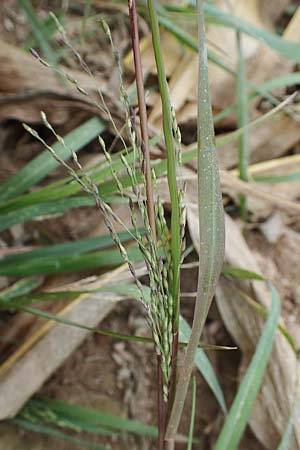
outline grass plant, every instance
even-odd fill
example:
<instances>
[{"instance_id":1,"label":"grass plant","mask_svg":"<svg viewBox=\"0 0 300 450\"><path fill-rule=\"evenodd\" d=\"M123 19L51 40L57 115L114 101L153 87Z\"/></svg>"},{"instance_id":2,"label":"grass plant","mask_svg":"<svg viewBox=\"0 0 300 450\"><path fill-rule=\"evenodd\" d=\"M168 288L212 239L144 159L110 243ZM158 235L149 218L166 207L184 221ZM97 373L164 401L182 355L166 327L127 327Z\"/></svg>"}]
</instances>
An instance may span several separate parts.
<instances>
[{"instance_id":1,"label":"grass plant","mask_svg":"<svg viewBox=\"0 0 300 450\"><path fill-rule=\"evenodd\" d=\"M62 439L83 448L105 449L69 436L62 428L106 435L124 432L158 437L157 450L175 450L178 430L193 369L196 365L213 392L225 416L225 421L214 450L233 450L237 449L263 379L277 329L293 344L287 332L279 325L280 303L277 291L270 285L272 304L269 312L249 301L266 322L254 355L228 413L221 387L204 350L210 348L199 341L222 268L224 256L224 219L216 147L237 139L239 143L239 173L242 180L248 182L247 134L288 105L285 101L264 117L249 123L247 115L248 100L262 94L272 100L271 89L300 81L298 73L272 80L259 87L251 86L245 78L241 40L244 33L263 41L272 48L293 60L298 58L299 45L288 43L279 37L222 12L212 4L199 0L177 9L148 0L147 7L157 71L160 98L162 103L163 137L149 138L138 24L138 7L145 13L144 5L128 0L139 116L138 120L133 113L133 106L123 84L119 54L113 43L108 24L102 20L102 26L109 40L120 74L120 103L123 111L126 134L117 128L102 93L98 89L98 99L90 99L106 116L123 145L122 150L112 155L101 135L108 124L97 118L91 119L65 137L60 136L42 112L43 124L57 141L51 146L30 125L24 125L27 131L45 147L45 152L0 186L0 230L5 230L16 224L44 216L61 214L72 208L97 205L108 230L108 236L55 245L3 258L0 262L0 275L25 277L0 295L0 308L26 312L69 326L73 326L126 341L153 345L158 360L157 393L157 428L134 421L48 399L31 400L12 422L21 427ZM128 265L134 284L102 287L103 292L113 292L139 299L144 306L152 335L149 339L88 327L36 308L33 304L65 298L72 299L91 291L58 291L50 293L34 292L40 285L39 275L69 272L124 264ZM159 23L175 34L181 42L199 52L197 147L182 154L180 132L170 99L159 35ZM200 249L198 286L192 329L180 315L180 272L185 246L185 221L184 186L181 175L181 165L198 157L198 194ZM238 129L224 137L215 139L208 76L208 57L237 78L237 102L224 112L222 117L235 110L238 114ZM205 36L205 21L233 28L237 33L239 60L237 71L229 67L211 52L207 52ZM32 53L45 66L56 71L61 77L85 96L90 97L74 79L60 70L48 38L28 1L20 0L20 4L28 16L33 32L43 52L43 58L36 52ZM76 154L96 136L105 158L101 163L84 169ZM198 41L174 24L171 28L170 19L174 13L194 13L197 5ZM171 222L168 226L163 205L156 186L156 178L162 175L167 176L171 207ZM64 43L83 70L95 80L89 68L72 44L56 16L52 15ZM68 177L31 192L27 191L44 179L56 166L64 166ZM260 276L239 268L224 267L224 276L264 281ZM113 202L121 203L130 210L132 229L127 228L114 211ZM188 450L192 450L196 403L196 381L192 380L193 399L189 435L186 441ZM159 140L166 149L166 160L150 161L150 147ZM288 448L294 416L293 410L278 450ZM144 261L148 276L148 286L142 285L135 264ZM92 2L86 1L82 26L82 38ZM241 205L242 218L247 219L247 204L244 196ZM178 359L178 348L184 347L182 360ZM124 231L117 234L116 225L123 226ZM126 247L129 240L133 240L134 246Z\"/></svg>"}]
</instances>

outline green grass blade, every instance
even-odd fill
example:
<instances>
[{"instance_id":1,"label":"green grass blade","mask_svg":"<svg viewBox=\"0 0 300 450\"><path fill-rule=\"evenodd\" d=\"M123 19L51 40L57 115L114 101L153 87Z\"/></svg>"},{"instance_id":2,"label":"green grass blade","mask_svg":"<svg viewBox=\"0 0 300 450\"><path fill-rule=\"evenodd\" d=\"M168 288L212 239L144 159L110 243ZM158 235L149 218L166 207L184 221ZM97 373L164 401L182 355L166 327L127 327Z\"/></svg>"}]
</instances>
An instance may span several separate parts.
<instances>
[{"instance_id":1,"label":"green grass blade","mask_svg":"<svg viewBox=\"0 0 300 450\"><path fill-rule=\"evenodd\" d=\"M233 278L240 280L255 280L262 281L266 282L267 281L260 275L254 272L239 268L225 265L223 268L222 273L225 276ZM250 306L262 317L266 320L268 316L268 310L264 308L261 304L254 300L242 291L240 291L241 299L247 301ZM292 337L289 333L286 328L279 324L278 329L281 333L286 339L295 354L297 354L295 343Z\"/></svg>"},{"instance_id":2,"label":"green grass blade","mask_svg":"<svg viewBox=\"0 0 300 450\"><path fill-rule=\"evenodd\" d=\"M40 286L42 282L40 278L37 278L33 277L31 278L23 279L16 282L15 283L4 290L0 291L0 298L2 302L8 302L13 299L17 297L25 295L29 293Z\"/></svg>"},{"instance_id":3,"label":"green grass blade","mask_svg":"<svg viewBox=\"0 0 300 450\"><path fill-rule=\"evenodd\" d=\"M64 198L81 190L77 183L70 183L63 186L56 182L51 186L44 188L32 193L27 194L15 200L12 200L0 207L1 214L13 211L17 211L25 205L32 205L51 200L51 201ZM102 196L110 195L118 191L118 187L115 180L109 179L103 183L104 176L109 176L110 169L106 167L91 176L93 182L99 186ZM219 148L239 138L243 133L245 129L241 128L216 139L216 147ZM260 126L283 108L282 104L260 118L248 124L246 128L251 129ZM159 161L153 162L153 168L157 177L165 174L167 169L167 165L165 160ZM183 153L182 158L182 163L188 163L197 157L197 149L192 149ZM119 177L124 188L130 187L131 183L130 177L125 175ZM119 171L118 161L114 162L116 171ZM86 198L83 198L81 206L85 205ZM125 158L133 158L132 152ZM141 179L138 173L137 178L140 183ZM19 222L15 219L14 224ZM81 205L78 200L78 207ZM1 186L0 191L1 194Z\"/></svg>"},{"instance_id":4,"label":"green grass blade","mask_svg":"<svg viewBox=\"0 0 300 450\"><path fill-rule=\"evenodd\" d=\"M298 395L296 395L296 399L294 402L290 416L288 422L286 429L283 435L280 443L278 447L277 446L277 450L289 450L290 448L290 444L293 428L294 423L296 416Z\"/></svg>"},{"instance_id":5,"label":"green grass blade","mask_svg":"<svg viewBox=\"0 0 300 450\"><path fill-rule=\"evenodd\" d=\"M41 180L53 170L59 166L59 164L46 149L16 174L10 178L0 186L0 202L3 202L16 196L21 194L29 188ZM105 124L98 118L92 118L68 134L64 139L67 147L71 148L75 152L77 152L105 130ZM52 146L53 148L60 157L65 160L71 157L70 153L61 144L57 143Z\"/></svg>"},{"instance_id":6,"label":"green grass blade","mask_svg":"<svg viewBox=\"0 0 300 450\"><path fill-rule=\"evenodd\" d=\"M54 34L57 30L56 24L55 24L51 16L46 16L44 19L40 20L40 25L43 31L45 38L49 42ZM40 47L39 41L38 41L36 36L35 36L33 32L30 37L26 40L24 45L24 49L28 51L32 48L37 49ZM57 15L60 21L64 20L62 14ZM55 52L58 61L58 53L60 52Z\"/></svg>"},{"instance_id":7,"label":"green grass blade","mask_svg":"<svg viewBox=\"0 0 300 450\"><path fill-rule=\"evenodd\" d=\"M261 275L251 271L242 268L231 266L225 264L223 267L222 271L222 275L231 277L242 280L254 280L265 281L265 280Z\"/></svg>"},{"instance_id":8,"label":"green grass blade","mask_svg":"<svg viewBox=\"0 0 300 450\"><path fill-rule=\"evenodd\" d=\"M271 308L265 325L254 355L252 359L245 375L241 383L237 394L234 400L217 441L215 445L215 450L235 450L238 445L249 418L253 404L263 380L264 373L270 357L273 344L280 316L280 299L278 293L274 287L270 285L272 300Z\"/></svg>"},{"instance_id":9,"label":"green grass blade","mask_svg":"<svg viewBox=\"0 0 300 450\"><path fill-rule=\"evenodd\" d=\"M267 31L261 28L255 26L242 19L224 11L211 4L205 3L205 11L207 22L232 28L233 29L246 34L260 41L262 41L268 46L284 56L297 62L299 60L300 44L286 41L282 38L273 33Z\"/></svg>"},{"instance_id":10,"label":"green grass blade","mask_svg":"<svg viewBox=\"0 0 300 450\"><path fill-rule=\"evenodd\" d=\"M243 94L247 95L248 101L252 100L260 96L264 97L268 96L270 91L280 88L283 88L296 85L300 83L300 73L298 72L293 73L271 79L258 86L254 87L248 83L247 93ZM229 106L214 116L214 124L227 117L231 113L236 111L236 104L232 104L234 105ZM272 96L272 103L274 103L275 98Z\"/></svg>"},{"instance_id":11,"label":"green grass blade","mask_svg":"<svg viewBox=\"0 0 300 450\"><path fill-rule=\"evenodd\" d=\"M108 413L67 403L63 401L46 399L34 399L29 402L31 408L35 406L41 410L51 411L59 424L60 420L64 423L76 424L80 429L84 430L87 425L89 426L102 427L109 430L135 434L140 435L154 437L157 435L156 427L151 426L139 421L128 419Z\"/></svg>"},{"instance_id":12,"label":"green grass blade","mask_svg":"<svg viewBox=\"0 0 300 450\"><path fill-rule=\"evenodd\" d=\"M193 444L194 425L195 423L196 403L196 390L197 386L196 383L196 379L197 378L193 377L192 382L192 399L191 412L190 423L188 439L188 443L187 450L192 450Z\"/></svg>"},{"instance_id":13,"label":"green grass blade","mask_svg":"<svg viewBox=\"0 0 300 450\"><path fill-rule=\"evenodd\" d=\"M205 353L202 349L198 349L196 353L195 364L201 374L208 385L212 391L220 406L224 414L228 413L223 393L221 387L217 378L214 370L208 358ZM180 341L188 342L190 337L191 330L188 324L185 319L181 315L179 325L179 337Z\"/></svg>"},{"instance_id":14,"label":"green grass blade","mask_svg":"<svg viewBox=\"0 0 300 450\"><path fill-rule=\"evenodd\" d=\"M269 183L271 184L293 182L299 182L300 180L300 172L295 172L295 173L276 175L256 176L253 177L254 181L262 183Z\"/></svg>"},{"instance_id":15,"label":"green grass blade","mask_svg":"<svg viewBox=\"0 0 300 450\"><path fill-rule=\"evenodd\" d=\"M67 242L39 248L21 253L6 256L0 260L0 267L12 263L18 264L18 262L26 260L32 260L36 258L56 257L63 256L80 255L91 251L100 250L114 245L114 240L108 235L103 236L88 238L71 242ZM132 235L126 231L118 233L117 232L120 242L124 243L132 239ZM142 229L138 230L143 233Z\"/></svg>"},{"instance_id":16,"label":"green grass blade","mask_svg":"<svg viewBox=\"0 0 300 450\"><path fill-rule=\"evenodd\" d=\"M237 48L238 52L237 73L237 123L238 127L244 130L238 140L238 166L240 179L247 182L249 178L248 175L249 158L248 143L248 130L246 126L248 122L248 99L246 93L246 89L247 85L245 75L245 68L242 45L242 37L239 31L237 33ZM245 196L240 196L240 209L242 220L247 223L247 200Z\"/></svg>"},{"instance_id":17,"label":"green grass blade","mask_svg":"<svg viewBox=\"0 0 300 450\"><path fill-rule=\"evenodd\" d=\"M111 450L107 447L106 447L90 443L55 429L41 424L31 422L28 420L16 417L18 418L8 420L7 422L27 430L30 431L36 432L40 434L44 434L51 437L67 442L80 448L80 449L97 450Z\"/></svg>"},{"instance_id":18,"label":"green grass blade","mask_svg":"<svg viewBox=\"0 0 300 450\"><path fill-rule=\"evenodd\" d=\"M73 208L88 206L95 206L95 199L85 196L63 199L46 203L42 203L24 207L8 212L0 214L0 231L3 231L18 223L22 223L35 218L42 218L44 217L63 214L64 212Z\"/></svg>"},{"instance_id":19,"label":"green grass blade","mask_svg":"<svg viewBox=\"0 0 300 450\"><path fill-rule=\"evenodd\" d=\"M37 192L31 193L3 205L0 209L1 213L0 218L0 229L5 229L17 223L36 217L40 215L38 207L40 200L53 200L56 198L61 199L61 204L57 202L57 207L54 201L52 205L42 204L43 214L59 214L73 207L78 207L92 205L94 204L93 199L86 197L78 197L74 199L75 206L72 199L66 200L67 203L63 206L63 198L72 194L74 190L78 191L77 183L73 183L62 187L58 194L50 189L44 188ZM118 187L115 181L111 179L103 183L103 172L95 175L96 183L99 187L102 196L108 196L118 191ZM250 129L260 126L268 120L273 117L284 107L285 101L261 117L247 124L247 128ZM244 128L240 128L222 137L216 139L216 147L218 148L239 138L245 132ZM159 161L152 165L157 177L166 173L167 169L167 164L165 160ZM182 163L188 163L197 157L197 149L192 149L183 153L182 158ZM123 176L119 178L124 188L131 187L131 178L128 176ZM22 208L27 204L37 205L37 209ZM141 182L141 177L137 173L137 180ZM11 211L11 216L6 214ZM129 154L129 158L132 158L132 154ZM0 188L0 197L1 195L1 186ZM58 210L58 205L61 209ZM21 209L21 214L18 213Z\"/></svg>"},{"instance_id":20,"label":"green grass blade","mask_svg":"<svg viewBox=\"0 0 300 450\"><path fill-rule=\"evenodd\" d=\"M33 7L32 6L30 0L18 0L19 5L23 10L27 17L31 30L35 37L48 63L55 67L57 66L57 56L55 52L52 48L49 42L47 30L45 28L42 22L38 18Z\"/></svg>"},{"instance_id":21,"label":"green grass blade","mask_svg":"<svg viewBox=\"0 0 300 450\"><path fill-rule=\"evenodd\" d=\"M74 254L67 257L59 256L40 258L36 258L32 260L22 260L17 264L13 262L0 266L0 276L28 276L46 274L57 274L70 272L112 267L122 264L124 261L117 248L112 250L106 250L79 255ZM137 248L128 248L127 251L129 259L134 262L138 262L143 260L140 250Z\"/></svg>"}]
</instances>

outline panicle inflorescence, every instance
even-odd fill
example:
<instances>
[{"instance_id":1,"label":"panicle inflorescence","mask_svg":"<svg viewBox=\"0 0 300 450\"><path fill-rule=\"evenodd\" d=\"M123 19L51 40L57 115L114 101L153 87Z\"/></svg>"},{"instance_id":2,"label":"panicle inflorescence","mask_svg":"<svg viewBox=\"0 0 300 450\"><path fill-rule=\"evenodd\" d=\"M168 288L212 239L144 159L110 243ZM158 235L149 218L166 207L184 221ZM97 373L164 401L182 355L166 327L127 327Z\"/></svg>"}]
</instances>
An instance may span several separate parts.
<instances>
[{"instance_id":1,"label":"panicle inflorescence","mask_svg":"<svg viewBox=\"0 0 300 450\"><path fill-rule=\"evenodd\" d=\"M97 186L81 165L75 152L68 148L64 140L56 131L48 121L45 112L41 113L43 123L52 133L60 144L68 150L75 166L76 171L67 163L40 137L38 133L27 125L23 125L33 136L39 140L52 155L67 171L86 193L92 195L98 208L102 213L105 224L123 259L127 264L140 293L140 298L147 312L147 319L153 335L156 351L160 356L162 371L164 378L163 393L167 401L171 368L174 314L174 300L172 296L173 270L170 236L163 205L157 189L155 172L151 171L156 200L154 205L156 237L150 225L145 194L146 179L145 174L145 150L136 130L135 113L124 85L122 77L122 71L119 54L114 46L108 23L101 19L101 24L110 42L119 71L120 81L120 99L125 111L126 117L125 123L131 148L130 152L114 122L101 91L97 88L101 104L97 102L92 97L92 101L100 110L104 111L124 146L125 151L120 153L120 159L123 167L122 171L126 173L130 180L131 191L129 195L125 190L119 174L116 170L110 153L102 137L98 137L100 146L104 154L112 176L122 197L128 197L133 233L129 230L112 209L102 198ZM122 225L132 236L137 243L145 262L148 272L150 291L150 296L146 298L132 262L125 247L121 242L115 228L116 222ZM68 40L67 33L54 15L53 16L63 41L76 58L83 69L93 79L95 88L96 83L90 69L77 51ZM185 248L185 233L186 211L184 200L185 186L179 181L179 194L178 198L180 215L180 226L182 254ZM181 135L176 120L174 109L171 109L173 135L175 142L177 170L180 170L182 158L181 153ZM52 68L61 75L81 93L89 97L85 89L81 87L73 76L56 67ZM32 49L32 53L45 67L51 67L47 62L42 59L36 51ZM142 232L138 222L142 224Z\"/></svg>"}]
</instances>

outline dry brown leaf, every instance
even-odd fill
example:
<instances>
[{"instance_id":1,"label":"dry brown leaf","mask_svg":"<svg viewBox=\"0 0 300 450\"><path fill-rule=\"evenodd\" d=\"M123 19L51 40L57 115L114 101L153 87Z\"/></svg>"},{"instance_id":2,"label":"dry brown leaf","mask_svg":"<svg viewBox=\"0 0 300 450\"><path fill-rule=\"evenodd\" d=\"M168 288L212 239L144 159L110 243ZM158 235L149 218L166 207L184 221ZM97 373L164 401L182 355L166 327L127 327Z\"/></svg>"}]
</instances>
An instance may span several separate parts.
<instances>
[{"instance_id":1,"label":"dry brown leaf","mask_svg":"<svg viewBox=\"0 0 300 450\"><path fill-rule=\"evenodd\" d=\"M276 336L271 359L267 368L263 383L254 405L249 422L254 433L267 449L274 450L277 446L285 430L292 408L298 385L298 370L296 356L285 338L278 332ZM231 281L221 278L217 291L217 303L226 327L243 353L242 374L248 365L256 346L264 324L263 320L246 301L242 300L241 291L257 301L267 309L270 305L270 296L266 287L263 283L255 281ZM260 273L259 265L250 250L238 227L230 217L226 215L226 261L231 265ZM195 185L188 185L188 225L195 248L199 248L198 211ZM294 450L300 449L300 422L296 421L292 432L291 447Z\"/></svg>"},{"instance_id":2,"label":"dry brown leaf","mask_svg":"<svg viewBox=\"0 0 300 450\"><path fill-rule=\"evenodd\" d=\"M47 321L28 338L23 345L0 366L0 420L12 417L18 412L23 405L43 384L50 376L80 344L89 333L89 331L51 321ZM95 293L91 294L84 294L62 309L57 315L88 327L96 327L122 297L114 294ZM116 284L118 275L128 266L122 266L100 278L96 284L98 288L112 281ZM97 287L93 282L93 288Z\"/></svg>"},{"instance_id":3,"label":"dry brown leaf","mask_svg":"<svg viewBox=\"0 0 300 450\"><path fill-rule=\"evenodd\" d=\"M176 68L182 56L182 49L178 41L173 35L165 31L161 31L161 48L163 55L166 74L168 76L170 76ZM145 75L149 73L156 74L156 68L152 44L151 36L150 35L141 39L140 49L141 49L143 69ZM130 51L126 56L123 61L126 68L129 70L133 71L133 55Z\"/></svg>"},{"instance_id":4,"label":"dry brown leaf","mask_svg":"<svg viewBox=\"0 0 300 450\"><path fill-rule=\"evenodd\" d=\"M267 122L259 126L254 131L250 131L249 136L249 151L251 163L254 163L280 157L284 154L298 142L300 137L300 133L299 122L292 119L284 113L277 113ZM221 167L228 169L236 167L238 159L237 146L237 142L231 142L218 149L218 155ZM295 113L299 113L300 109L297 104L293 109Z\"/></svg>"},{"instance_id":5,"label":"dry brown leaf","mask_svg":"<svg viewBox=\"0 0 300 450\"><path fill-rule=\"evenodd\" d=\"M58 77L54 70L45 67L40 63L31 55L7 43L0 41L0 57L1 61L0 70L0 121L11 119L17 119L21 121L34 122L40 122L40 110L45 111L50 122L54 124L60 124L66 122L74 111L80 111L84 110L88 111L99 112L96 107L92 104L90 99L78 92L75 87L71 87L67 82L63 83ZM96 95L97 86L93 86L93 82L89 76L83 72L66 69L64 70L78 81L79 86L86 90L92 96ZM97 84L100 89L105 92L106 86L106 81L97 76Z\"/></svg>"},{"instance_id":6,"label":"dry brown leaf","mask_svg":"<svg viewBox=\"0 0 300 450\"><path fill-rule=\"evenodd\" d=\"M221 171L221 184L225 191L234 197L238 194L248 196L253 199L249 206L250 210L254 211L256 215L267 216L271 210L277 208L292 213L300 213L300 203L289 200L294 195L287 196L285 197L281 187L282 183L275 185L278 189L278 195L276 195L276 191L274 185L270 184L269 185L249 182L245 182L225 171ZM293 191L293 183L285 183L291 195Z\"/></svg>"}]
</instances>

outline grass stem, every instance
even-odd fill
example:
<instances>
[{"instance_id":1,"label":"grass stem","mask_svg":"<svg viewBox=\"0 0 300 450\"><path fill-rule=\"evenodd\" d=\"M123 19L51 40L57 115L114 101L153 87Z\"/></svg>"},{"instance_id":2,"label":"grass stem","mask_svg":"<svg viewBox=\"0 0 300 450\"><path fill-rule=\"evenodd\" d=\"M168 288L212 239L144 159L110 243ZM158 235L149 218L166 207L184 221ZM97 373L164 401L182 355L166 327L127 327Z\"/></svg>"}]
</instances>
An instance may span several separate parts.
<instances>
[{"instance_id":1,"label":"grass stem","mask_svg":"<svg viewBox=\"0 0 300 450\"><path fill-rule=\"evenodd\" d=\"M167 426L165 439L169 446L173 445L182 413L192 371L197 348L223 263L224 253L224 218L217 159L216 155L214 131L209 89L208 74L207 51L205 43L205 31L203 7L203 0L197 0L198 16L199 67L198 84L198 191L200 254L199 264L198 285L194 314L193 324L190 338L179 374L172 411Z\"/></svg>"},{"instance_id":2,"label":"grass stem","mask_svg":"<svg viewBox=\"0 0 300 450\"><path fill-rule=\"evenodd\" d=\"M128 0L131 33L135 73L140 120L141 138L141 148L145 164L144 168L146 184L146 189L147 209L150 227L152 231L154 242L156 241L156 234L155 215L153 189L151 167L147 113L146 107L143 76L140 49L138 25L138 19L135 0ZM161 358L158 354L157 359L157 410L158 432L158 439L157 444L158 450L163 450L165 427L165 408L163 396L163 377L161 365Z\"/></svg>"}]
</instances>

